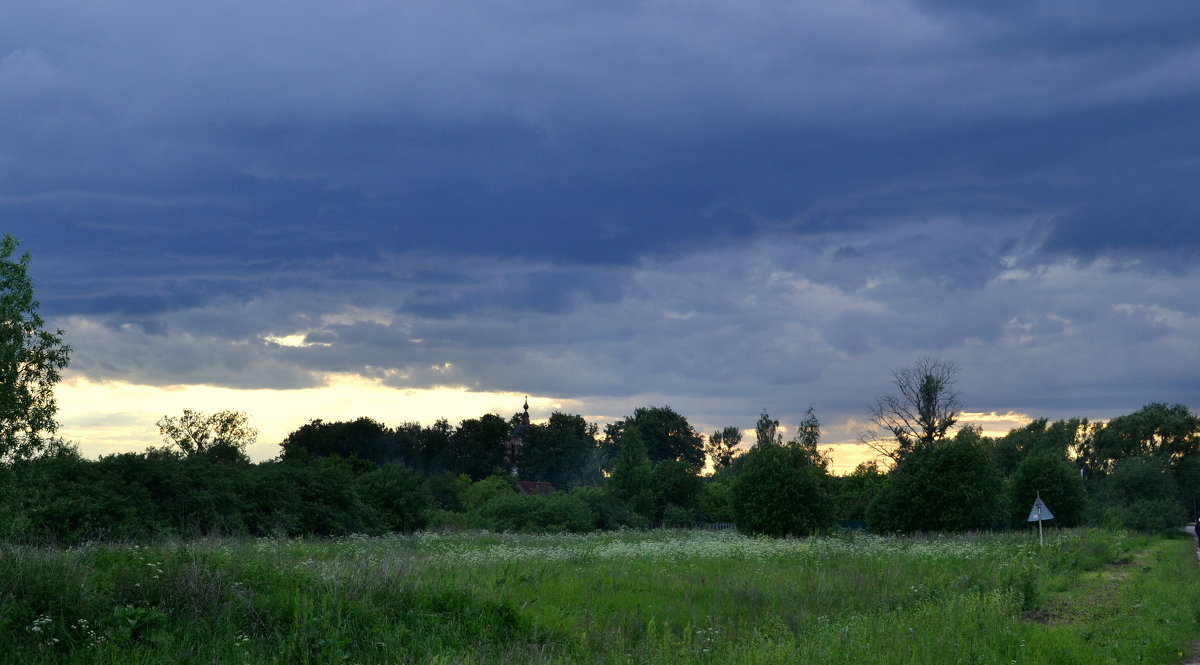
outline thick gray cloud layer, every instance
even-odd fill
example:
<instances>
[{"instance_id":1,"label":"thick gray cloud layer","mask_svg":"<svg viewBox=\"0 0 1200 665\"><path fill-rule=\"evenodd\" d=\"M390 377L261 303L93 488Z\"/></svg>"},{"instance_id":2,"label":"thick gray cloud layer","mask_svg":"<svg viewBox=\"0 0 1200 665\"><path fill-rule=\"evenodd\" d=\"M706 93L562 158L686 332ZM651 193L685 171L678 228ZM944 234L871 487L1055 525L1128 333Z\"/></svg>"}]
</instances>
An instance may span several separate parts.
<instances>
[{"instance_id":1,"label":"thick gray cloud layer","mask_svg":"<svg viewBox=\"0 0 1200 665\"><path fill-rule=\"evenodd\" d=\"M360 372L398 386L461 385L603 400L652 395L718 419L817 410L849 418L886 387L888 372L927 352L960 361L968 405L1057 415L1119 413L1156 398L1200 406L1197 263L1200 258L1200 75L1200 8L1194 3L1013 2L986 8L939 2L627 2L574 5L545 2L200 3L184 7L124 0L110 3L15 3L0 24L0 220L32 250L44 311L70 330L77 372L160 385L187 383L282 388L318 385L324 372Z\"/></svg>"}]
</instances>

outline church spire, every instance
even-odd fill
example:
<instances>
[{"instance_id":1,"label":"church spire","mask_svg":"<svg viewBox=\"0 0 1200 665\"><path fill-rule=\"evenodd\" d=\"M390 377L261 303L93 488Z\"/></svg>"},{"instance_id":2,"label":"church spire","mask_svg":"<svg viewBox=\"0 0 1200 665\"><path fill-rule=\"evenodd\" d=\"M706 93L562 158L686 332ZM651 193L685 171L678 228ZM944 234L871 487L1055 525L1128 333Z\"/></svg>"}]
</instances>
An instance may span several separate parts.
<instances>
[{"instance_id":1,"label":"church spire","mask_svg":"<svg viewBox=\"0 0 1200 665\"><path fill-rule=\"evenodd\" d=\"M530 421L528 399L526 395L523 407L523 411L520 424L515 427L511 433L506 445L507 455L511 470L512 475L516 478L519 474L518 465L517 465L521 449L524 442L524 438L530 429Z\"/></svg>"}]
</instances>

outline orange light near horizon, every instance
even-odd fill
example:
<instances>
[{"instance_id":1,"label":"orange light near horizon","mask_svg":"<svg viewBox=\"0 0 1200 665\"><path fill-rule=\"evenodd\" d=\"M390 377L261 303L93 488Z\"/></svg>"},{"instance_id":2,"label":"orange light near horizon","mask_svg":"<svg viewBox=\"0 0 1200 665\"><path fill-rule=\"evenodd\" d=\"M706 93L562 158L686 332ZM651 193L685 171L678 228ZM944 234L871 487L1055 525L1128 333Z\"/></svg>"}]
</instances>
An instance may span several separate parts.
<instances>
[{"instance_id":1,"label":"orange light near horizon","mask_svg":"<svg viewBox=\"0 0 1200 665\"><path fill-rule=\"evenodd\" d=\"M514 393L470 391L464 388L401 389L384 385L381 381L348 374L328 374L326 386L292 390L242 389L210 386L151 386L120 382L96 382L82 376L69 376L55 388L61 426L57 435L79 444L81 453L89 457L122 452L139 452L150 446L163 445L155 423L165 415L177 415L184 409L207 412L227 410L244 411L260 433L257 442L246 451L255 462L273 458L278 454L278 444L293 430L313 419L332 421L369 417L393 426L409 421L428 425L443 417L453 424L491 412L505 417L519 410L526 395ZM529 396L530 406L542 410L573 406L566 400Z\"/></svg>"},{"instance_id":2,"label":"orange light near horizon","mask_svg":"<svg viewBox=\"0 0 1200 665\"><path fill-rule=\"evenodd\" d=\"M257 442L246 451L255 462L276 457L279 443L294 430L313 419L336 421L369 417L391 426L414 421L427 426L442 417L453 424L491 412L506 417L519 411L527 395L520 393L472 391L462 387L406 389L384 385L381 380L349 374L329 374L323 387L290 390L244 389L197 385L179 386L150 386L117 381L102 382L69 373L55 389L61 427L57 435L79 444L81 453L89 457L122 452L137 452L163 443L155 423L165 415L178 415L184 409L207 412L234 410L246 412L260 433ZM850 420L831 427L819 449L830 452L830 473L848 475L859 464L876 458L884 468L891 463L856 437L863 423ZM1028 415L1012 412L963 412L961 423L985 425L984 435L997 437L1034 420ZM531 409L545 414L553 411L578 412L589 409L584 402L529 395ZM754 429L743 429L743 450L754 444ZM603 423L617 419L612 416L584 416L603 430Z\"/></svg>"},{"instance_id":3,"label":"orange light near horizon","mask_svg":"<svg viewBox=\"0 0 1200 665\"><path fill-rule=\"evenodd\" d=\"M879 460L880 456L878 452L863 443L836 443L838 444L821 445L821 449L830 453L830 459L829 472L834 475L849 475L859 464L873 460ZM891 465L889 460L880 461L880 466L885 469Z\"/></svg>"}]
</instances>

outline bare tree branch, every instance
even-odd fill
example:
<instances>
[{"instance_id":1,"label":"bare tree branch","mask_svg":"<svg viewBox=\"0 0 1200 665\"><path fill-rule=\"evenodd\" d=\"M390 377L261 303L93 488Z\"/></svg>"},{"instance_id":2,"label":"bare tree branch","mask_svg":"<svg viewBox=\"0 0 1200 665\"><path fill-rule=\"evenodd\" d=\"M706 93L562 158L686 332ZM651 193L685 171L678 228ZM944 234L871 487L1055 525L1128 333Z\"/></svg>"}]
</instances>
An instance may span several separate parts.
<instances>
[{"instance_id":1,"label":"bare tree branch","mask_svg":"<svg viewBox=\"0 0 1200 665\"><path fill-rule=\"evenodd\" d=\"M893 371L892 378L898 392L882 395L870 407L874 430L860 435L860 441L882 455L898 462L918 446L929 445L944 439L957 423L961 410L959 394L955 386L959 369L957 363L923 356L910 368Z\"/></svg>"}]
</instances>

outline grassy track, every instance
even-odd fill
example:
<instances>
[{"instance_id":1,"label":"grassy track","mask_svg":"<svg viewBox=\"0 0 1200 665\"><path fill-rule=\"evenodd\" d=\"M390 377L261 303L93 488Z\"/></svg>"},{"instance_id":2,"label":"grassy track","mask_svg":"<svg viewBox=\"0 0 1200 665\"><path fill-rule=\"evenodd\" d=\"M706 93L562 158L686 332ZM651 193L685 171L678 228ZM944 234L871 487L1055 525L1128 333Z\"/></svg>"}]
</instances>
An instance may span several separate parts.
<instances>
[{"instance_id":1,"label":"grassy track","mask_svg":"<svg viewBox=\"0 0 1200 665\"><path fill-rule=\"evenodd\" d=\"M1200 633L1200 575L1190 539L1156 539L1092 530L1053 533L1042 550L1025 534L920 540L853 536L798 540L753 539L729 534L670 532L552 536L468 534L329 541L209 541L136 546L95 545L69 550L0 546L0 663L496 663L1067 663L1179 663Z\"/></svg>"}]
</instances>

